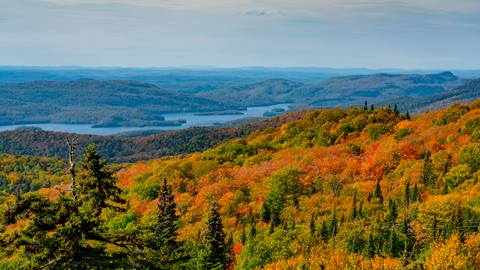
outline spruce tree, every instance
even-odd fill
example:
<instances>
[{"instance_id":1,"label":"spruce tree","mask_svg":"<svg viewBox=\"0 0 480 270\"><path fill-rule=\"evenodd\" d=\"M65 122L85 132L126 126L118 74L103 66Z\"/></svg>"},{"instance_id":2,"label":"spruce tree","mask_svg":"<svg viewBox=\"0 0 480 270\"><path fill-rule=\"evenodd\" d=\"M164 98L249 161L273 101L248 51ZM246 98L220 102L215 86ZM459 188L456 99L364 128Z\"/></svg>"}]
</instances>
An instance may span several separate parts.
<instances>
[{"instance_id":1,"label":"spruce tree","mask_svg":"<svg viewBox=\"0 0 480 270\"><path fill-rule=\"evenodd\" d=\"M366 257L371 258L373 258L375 255L375 245L373 237L371 233L370 233L367 241L365 253Z\"/></svg>"},{"instance_id":2,"label":"spruce tree","mask_svg":"<svg viewBox=\"0 0 480 270\"><path fill-rule=\"evenodd\" d=\"M381 204L382 202L383 204L383 197L380 183L380 179L377 179L377 182L375 188L374 194L375 198L377 198Z\"/></svg>"},{"instance_id":3,"label":"spruce tree","mask_svg":"<svg viewBox=\"0 0 480 270\"><path fill-rule=\"evenodd\" d=\"M397 105L398 104L394 104L394 110L393 110L395 115L399 115L399 111Z\"/></svg>"},{"instance_id":4,"label":"spruce tree","mask_svg":"<svg viewBox=\"0 0 480 270\"><path fill-rule=\"evenodd\" d=\"M337 233L338 229L338 222L336 214L336 210L335 208L332 212L332 213L329 224L329 238L330 238L334 237Z\"/></svg>"},{"instance_id":5,"label":"spruce tree","mask_svg":"<svg viewBox=\"0 0 480 270\"><path fill-rule=\"evenodd\" d=\"M112 173L96 151L94 146L90 145L85 152L75 186L70 190L75 190L77 197L69 193L63 194L56 200L51 200L36 193L32 193L17 197L17 201L3 212L0 221L3 225L15 224L17 220L34 217L30 219L27 227L10 236L10 241L1 244L0 252L2 256L24 256L32 269L112 269L123 268L129 264L128 260L129 254L128 249L133 248L136 244L118 233L108 231L107 221L102 214L106 210L123 212L122 206L124 201L120 196L120 191L115 185L116 180ZM117 251L110 252L106 250L107 246L114 247Z\"/></svg>"},{"instance_id":6,"label":"spruce tree","mask_svg":"<svg viewBox=\"0 0 480 270\"><path fill-rule=\"evenodd\" d=\"M390 198L389 197L388 206L388 210L386 220L392 227L398 215L398 210L395 201Z\"/></svg>"},{"instance_id":7,"label":"spruce tree","mask_svg":"<svg viewBox=\"0 0 480 270\"><path fill-rule=\"evenodd\" d=\"M427 150L424 155L423 166L423 170L421 178L422 182L423 183L425 187L430 187L434 185L435 181L435 176L432 162L430 156L430 154Z\"/></svg>"},{"instance_id":8,"label":"spruce tree","mask_svg":"<svg viewBox=\"0 0 480 270\"><path fill-rule=\"evenodd\" d=\"M415 183L412 194L412 201L417 202L421 199L420 197L420 193L417 183Z\"/></svg>"},{"instance_id":9,"label":"spruce tree","mask_svg":"<svg viewBox=\"0 0 480 270\"><path fill-rule=\"evenodd\" d=\"M368 109L368 104L367 100L364 101L364 106L363 108L366 112Z\"/></svg>"},{"instance_id":10,"label":"spruce tree","mask_svg":"<svg viewBox=\"0 0 480 270\"><path fill-rule=\"evenodd\" d=\"M207 269L226 269L229 261L228 252L225 240L226 235L223 229L222 221L220 215L218 211L218 206L215 201L210 208L209 212L206 226L205 239L205 245L207 249L207 253L205 259L205 265Z\"/></svg>"},{"instance_id":11,"label":"spruce tree","mask_svg":"<svg viewBox=\"0 0 480 270\"><path fill-rule=\"evenodd\" d=\"M411 119L411 117L408 111L407 111L405 116L406 120L410 121Z\"/></svg>"},{"instance_id":12,"label":"spruce tree","mask_svg":"<svg viewBox=\"0 0 480 270\"><path fill-rule=\"evenodd\" d=\"M370 111L374 111L375 109L375 108L374 104L371 104L370 109Z\"/></svg>"},{"instance_id":13,"label":"spruce tree","mask_svg":"<svg viewBox=\"0 0 480 270\"><path fill-rule=\"evenodd\" d=\"M142 240L149 248L147 255L148 262L151 268L160 269L179 269L181 262L186 259L183 253L181 243L177 241L178 233L178 224L179 218L176 212L176 205L171 185L168 185L165 178L159 190L158 198L156 222L147 228L147 232Z\"/></svg>"},{"instance_id":14,"label":"spruce tree","mask_svg":"<svg viewBox=\"0 0 480 270\"><path fill-rule=\"evenodd\" d=\"M250 225L249 238L251 239L255 238L256 234L256 226L255 219L252 217L250 220Z\"/></svg>"},{"instance_id":15,"label":"spruce tree","mask_svg":"<svg viewBox=\"0 0 480 270\"><path fill-rule=\"evenodd\" d=\"M329 235L328 231L329 231L328 227L325 221L322 221L322 222L319 233L320 239L324 240L328 240L329 239Z\"/></svg>"},{"instance_id":16,"label":"spruce tree","mask_svg":"<svg viewBox=\"0 0 480 270\"><path fill-rule=\"evenodd\" d=\"M407 208L409 206L411 197L410 190L410 182L407 181L406 186L405 184L404 195L404 204Z\"/></svg>"},{"instance_id":17,"label":"spruce tree","mask_svg":"<svg viewBox=\"0 0 480 270\"><path fill-rule=\"evenodd\" d=\"M350 216L350 220L354 221L357 217L357 195L355 194L352 201L352 206Z\"/></svg>"},{"instance_id":18,"label":"spruce tree","mask_svg":"<svg viewBox=\"0 0 480 270\"><path fill-rule=\"evenodd\" d=\"M309 228L310 230L310 234L311 238L314 238L316 233L315 219L316 219L315 215L313 214L312 213L310 220Z\"/></svg>"}]
</instances>

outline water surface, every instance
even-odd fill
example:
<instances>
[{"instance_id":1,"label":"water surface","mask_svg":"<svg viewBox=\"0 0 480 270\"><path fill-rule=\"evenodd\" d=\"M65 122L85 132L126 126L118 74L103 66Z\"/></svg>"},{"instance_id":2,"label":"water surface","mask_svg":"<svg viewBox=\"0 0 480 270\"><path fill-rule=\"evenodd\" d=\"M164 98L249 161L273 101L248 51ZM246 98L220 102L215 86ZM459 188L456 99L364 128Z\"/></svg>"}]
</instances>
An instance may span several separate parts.
<instances>
[{"instance_id":1,"label":"water surface","mask_svg":"<svg viewBox=\"0 0 480 270\"><path fill-rule=\"evenodd\" d=\"M0 126L0 131L14 130L20 127L37 127L47 131L65 132L81 134L102 135L109 135L133 131L150 130L171 130L182 129L197 126L212 126L216 124L220 124L248 117L262 117L265 112L270 111L275 108L280 108L288 110L289 104L278 104L278 105L250 107L243 111L241 115L195 115L195 113L164 113L165 120L178 120L182 119L186 120L186 123L180 126L157 126L135 127L111 127L93 128L92 125L86 124L55 124L51 123L45 124L28 124L16 125Z\"/></svg>"}]
</instances>

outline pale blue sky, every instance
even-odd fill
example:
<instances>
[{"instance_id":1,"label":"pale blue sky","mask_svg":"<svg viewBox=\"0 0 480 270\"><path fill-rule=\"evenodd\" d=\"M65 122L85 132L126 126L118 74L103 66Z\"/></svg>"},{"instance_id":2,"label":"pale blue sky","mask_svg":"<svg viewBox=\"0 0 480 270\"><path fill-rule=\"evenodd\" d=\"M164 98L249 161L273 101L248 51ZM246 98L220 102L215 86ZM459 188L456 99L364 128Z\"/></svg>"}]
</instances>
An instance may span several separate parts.
<instances>
[{"instance_id":1,"label":"pale blue sky","mask_svg":"<svg viewBox=\"0 0 480 270\"><path fill-rule=\"evenodd\" d=\"M480 0L253 0L34 0L0 0L0 65L37 65L50 66L69 65L94 66L291 66L395 68L473 69L480 68Z\"/></svg>"}]
</instances>

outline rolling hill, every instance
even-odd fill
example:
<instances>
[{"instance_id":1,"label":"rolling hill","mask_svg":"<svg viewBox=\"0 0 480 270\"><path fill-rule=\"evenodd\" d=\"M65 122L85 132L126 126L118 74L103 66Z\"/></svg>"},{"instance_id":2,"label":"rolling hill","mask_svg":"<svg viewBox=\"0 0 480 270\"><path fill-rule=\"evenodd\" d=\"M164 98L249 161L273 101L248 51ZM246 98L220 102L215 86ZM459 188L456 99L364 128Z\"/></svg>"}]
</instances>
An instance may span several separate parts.
<instances>
[{"instance_id":1,"label":"rolling hill","mask_svg":"<svg viewBox=\"0 0 480 270\"><path fill-rule=\"evenodd\" d=\"M459 78L449 71L435 74L383 74L361 75L334 77L318 83L299 83L283 79L269 80L258 83L250 84L239 87L234 87L201 93L199 95L210 99L214 99L220 102L236 103L244 106L263 105L279 103L292 103L296 108L315 107L325 107L329 108L340 107L347 107L353 105L361 105L366 100L373 103L405 96L418 97L441 93L463 85L467 80Z\"/></svg>"},{"instance_id":2,"label":"rolling hill","mask_svg":"<svg viewBox=\"0 0 480 270\"><path fill-rule=\"evenodd\" d=\"M179 124L166 122L162 116L163 112L209 111L218 111L239 108L233 104L226 104L204 98L167 91L155 85L134 81L103 81L82 79L73 81L37 81L14 84L6 84L0 85L0 123L4 125L9 124L45 122L66 123L85 123L102 126L145 126L172 125Z\"/></svg>"},{"instance_id":3,"label":"rolling hill","mask_svg":"<svg viewBox=\"0 0 480 270\"><path fill-rule=\"evenodd\" d=\"M0 267L10 268L31 263L42 266L58 253L45 253L45 248L79 256L73 263L92 263L81 259L83 255L64 249L66 243L74 243L85 249L94 247L102 263L115 262L118 268L142 265L158 259L171 268L212 269L210 253L217 252L213 265L219 269L328 269L376 269L380 270L421 269L478 269L480 265L480 182L480 100L467 105L455 105L446 109L417 115L410 119L387 108L365 109L318 109L305 112L284 122L225 142L201 152L116 166L116 179L112 178L107 167L101 167L98 181L89 164L100 164L91 147L80 165L77 184L79 196L76 200L66 185L59 185L22 196L11 196L0 208ZM149 239L163 239L161 234L148 228L168 228L184 256L172 261L158 255L169 256L169 250L148 243ZM95 195L97 183L117 184L102 190L122 197L112 207L104 206ZM80 241L66 237L72 227L85 232ZM61 256L53 263L72 264L68 256ZM172 219L164 220L165 204L171 211ZM82 227L73 222L91 225ZM27 253L42 256L23 256ZM161 225L171 220L170 226Z\"/></svg>"},{"instance_id":4,"label":"rolling hill","mask_svg":"<svg viewBox=\"0 0 480 270\"><path fill-rule=\"evenodd\" d=\"M416 113L423 112L430 110L434 110L447 107L456 102L461 103L468 103L480 97L480 79L473 79L464 85L451 89L446 90L435 94L418 97L407 96L382 102L378 105L393 104L398 104L399 109Z\"/></svg>"}]
</instances>

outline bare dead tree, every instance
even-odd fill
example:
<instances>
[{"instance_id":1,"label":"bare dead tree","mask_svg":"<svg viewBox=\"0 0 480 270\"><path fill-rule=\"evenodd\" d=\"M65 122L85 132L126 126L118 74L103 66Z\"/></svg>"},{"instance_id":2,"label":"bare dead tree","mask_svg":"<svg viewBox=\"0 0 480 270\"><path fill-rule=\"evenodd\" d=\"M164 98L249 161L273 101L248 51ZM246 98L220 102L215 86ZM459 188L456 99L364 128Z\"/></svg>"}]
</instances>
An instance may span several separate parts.
<instances>
[{"instance_id":1,"label":"bare dead tree","mask_svg":"<svg viewBox=\"0 0 480 270\"><path fill-rule=\"evenodd\" d=\"M75 188L76 183L75 182L76 173L75 169L76 163L75 156L78 142L76 137L72 138L67 138L66 140L69 152L68 158L69 166L69 170L68 168L71 177L71 181L69 190L71 191L74 199L76 199L77 196Z\"/></svg>"}]
</instances>

